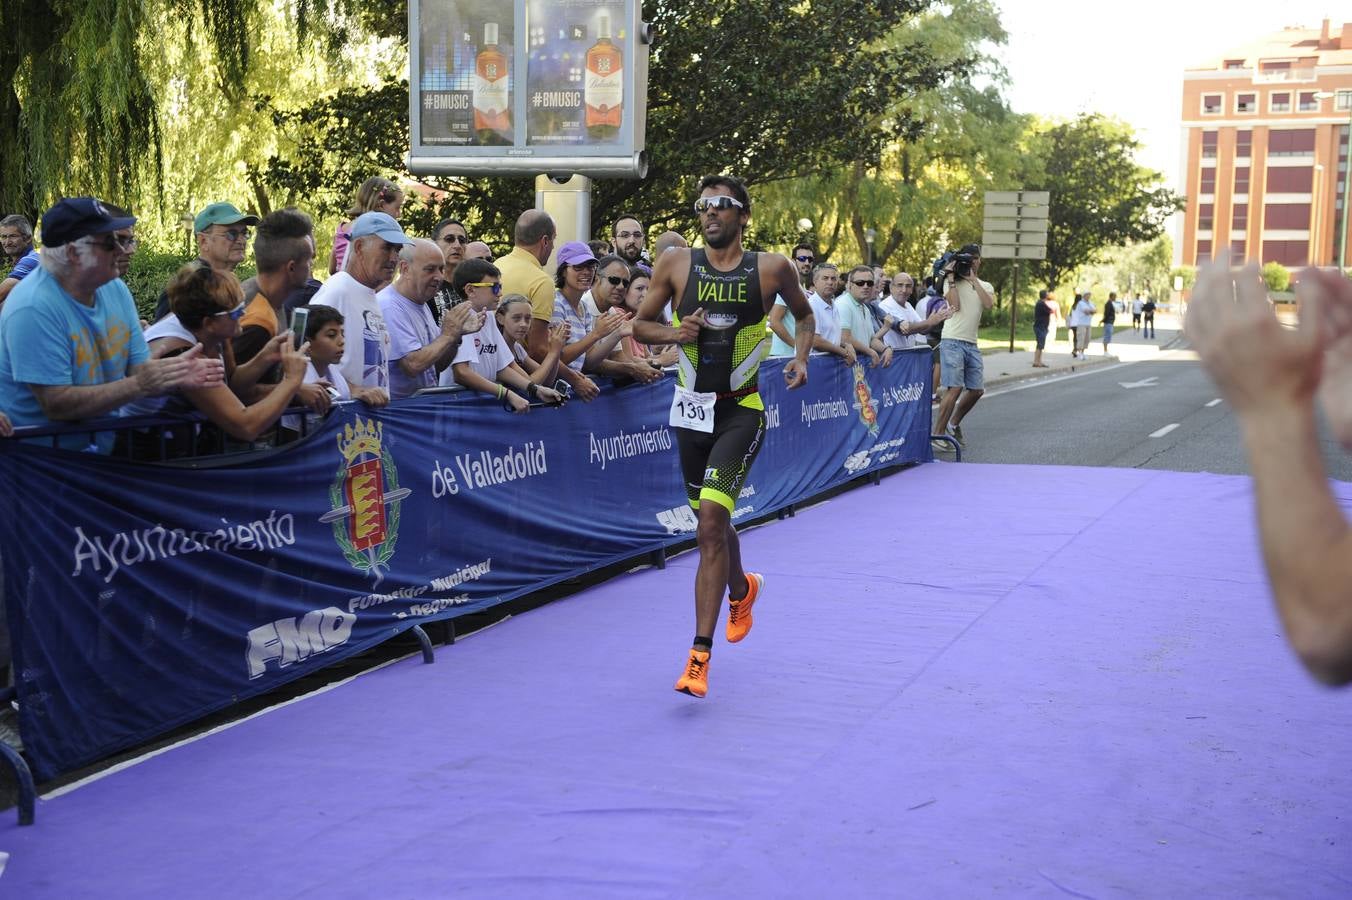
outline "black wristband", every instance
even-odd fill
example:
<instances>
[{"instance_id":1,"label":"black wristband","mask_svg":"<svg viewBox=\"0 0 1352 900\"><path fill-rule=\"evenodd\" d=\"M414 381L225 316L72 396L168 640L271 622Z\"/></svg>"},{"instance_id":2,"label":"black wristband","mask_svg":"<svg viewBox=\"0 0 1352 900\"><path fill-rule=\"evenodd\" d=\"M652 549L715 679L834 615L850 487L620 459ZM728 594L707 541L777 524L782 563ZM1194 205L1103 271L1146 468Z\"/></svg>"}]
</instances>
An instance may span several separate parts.
<instances>
[{"instance_id":1,"label":"black wristband","mask_svg":"<svg viewBox=\"0 0 1352 900\"><path fill-rule=\"evenodd\" d=\"M539 386L533 382L528 382L526 387L527 397L534 397L538 396L538 392Z\"/></svg>"}]
</instances>

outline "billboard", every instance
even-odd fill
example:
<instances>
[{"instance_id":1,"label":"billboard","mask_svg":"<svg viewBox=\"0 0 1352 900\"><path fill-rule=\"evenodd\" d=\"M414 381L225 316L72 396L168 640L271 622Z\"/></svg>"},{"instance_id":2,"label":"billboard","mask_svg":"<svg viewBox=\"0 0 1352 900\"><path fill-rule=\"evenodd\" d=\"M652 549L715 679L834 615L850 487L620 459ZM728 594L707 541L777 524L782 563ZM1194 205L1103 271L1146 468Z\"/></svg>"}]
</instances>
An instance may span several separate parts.
<instances>
[{"instance_id":1,"label":"billboard","mask_svg":"<svg viewBox=\"0 0 1352 900\"><path fill-rule=\"evenodd\" d=\"M638 0L410 0L411 171L421 174L569 174L642 177L649 35Z\"/></svg>"}]
</instances>

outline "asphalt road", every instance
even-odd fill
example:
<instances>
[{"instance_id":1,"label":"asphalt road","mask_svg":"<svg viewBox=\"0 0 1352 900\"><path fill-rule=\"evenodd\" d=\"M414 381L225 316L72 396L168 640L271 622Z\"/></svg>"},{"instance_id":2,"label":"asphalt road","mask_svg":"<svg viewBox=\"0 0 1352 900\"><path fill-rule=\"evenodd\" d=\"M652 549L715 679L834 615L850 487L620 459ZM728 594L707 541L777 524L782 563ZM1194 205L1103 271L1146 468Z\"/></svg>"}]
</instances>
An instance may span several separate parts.
<instances>
[{"instance_id":1,"label":"asphalt road","mask_svg":"<svg viewBox=\"0 0 1352 900\"><path fill-rule=\"evenodd\" d=\"M1236 419L1190 351L1173 349L1151 360L1105 366L1076 374L998 387L985 394L963 425L966 447L962 458L968 462L1130 467L1237 474L1249 474ZM1352 457L1323 431L1320 438L1329 477L1352 482Z\"/></svg>"}]
</instances>

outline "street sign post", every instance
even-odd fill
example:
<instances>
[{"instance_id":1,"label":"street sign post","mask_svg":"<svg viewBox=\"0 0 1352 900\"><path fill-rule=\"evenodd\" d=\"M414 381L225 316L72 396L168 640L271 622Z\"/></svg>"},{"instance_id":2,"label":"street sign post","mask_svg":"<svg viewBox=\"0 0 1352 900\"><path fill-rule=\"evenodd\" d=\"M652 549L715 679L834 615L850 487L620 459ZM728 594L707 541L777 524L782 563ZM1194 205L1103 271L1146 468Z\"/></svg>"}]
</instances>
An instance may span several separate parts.
<instances>
[{"instance_id":1,"label":"street sign post","mask_svg":"<svg viewBox=\"0 0 1352 900\"><path fill-rule=\"evenodd\" d=\"M1045 260L1049 219L1049 191L986 191L983 224L982 258L1014 259L1013 284L1010 311L1010 352L1014 352L1016 327L1019 260L1028 259Z\"/></svg>"}]
</instances>

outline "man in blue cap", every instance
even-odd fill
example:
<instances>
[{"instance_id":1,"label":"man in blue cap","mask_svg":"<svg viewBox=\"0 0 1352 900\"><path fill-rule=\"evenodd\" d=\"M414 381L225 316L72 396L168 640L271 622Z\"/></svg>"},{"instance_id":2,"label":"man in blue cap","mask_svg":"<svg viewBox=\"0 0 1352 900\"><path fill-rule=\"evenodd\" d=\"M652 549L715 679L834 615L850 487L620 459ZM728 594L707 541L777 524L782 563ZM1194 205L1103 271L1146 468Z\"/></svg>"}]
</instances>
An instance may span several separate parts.
<instances>
[{"instance_id":1,"label":"man in blue cap","mask_svg":"<svg viewBox=\"0 0 1352 900\"><path fill-rule=\"evenodd\" d=\"M337 368L348 381L352 397L376 406L389 403L389 363L390 341L376 292L393 280L403 247L414 244L394 218L384 212L367 212L357 217L351 227L351 242L345 269L332 276L314 296L310 304L332 306L344 316L345 342L344 355Z\"/></svg>"},{"instance_id":2,"label":"man in blue cap","mask_svg":"<svg viewBox=\"0 0 1352 900\"><path fill-rule=\"evenodd\" d=\"M234 272L244 259L252 233L250 229L259 224L259 217L244 213L229 202L217 202L209 205L199 212L194 220L194 230L197 242L199 260L220 272ZM161 292L154 317L157 321L170 312L167 292Z\"/></svg>"},{"instance_id":3,"label":"man in blue cap","mask_svg":"<svg viewBox=\"0 0 1352 900\"><path fill-rule=\"evenodd\" d=\"M133 400L189 387L206 387L223 381L222 361L201 358L199 345L176 357L151 361L131 293L119 278L118 262L125 254L126 240L114 233L132 227L135 217L115 215L100 201L90 196L62 199L43 215L41 265L12 291L0 314L0 407L20 426L80 421L109 414ZM63 437L60 446L77 450L88 448L88 434ZM113 434L98 434L93 449L107 453L112 447Z\"/></svg>"}]
</instances>

